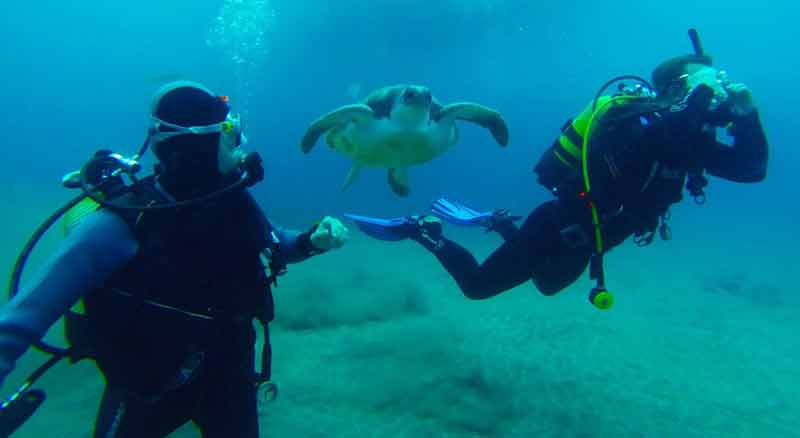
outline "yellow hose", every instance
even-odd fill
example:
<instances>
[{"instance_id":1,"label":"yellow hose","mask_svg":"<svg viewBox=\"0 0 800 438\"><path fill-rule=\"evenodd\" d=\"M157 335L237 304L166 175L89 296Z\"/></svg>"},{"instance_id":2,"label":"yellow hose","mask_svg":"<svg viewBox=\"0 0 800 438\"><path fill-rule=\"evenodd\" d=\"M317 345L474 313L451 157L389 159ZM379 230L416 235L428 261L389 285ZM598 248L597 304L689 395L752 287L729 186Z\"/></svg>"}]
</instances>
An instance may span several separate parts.
<instances>
[{"instance_id":1,"label":"yellow hose","mask_svg":"<svg viewBox=\"0 0 800 438\"><path fill-rule=\"evenodd\" d=\"M588 148L594 121L598 115L605 112L607 106L621 102L625 102L640 98L636 96L626 96L622 95L611 98L606 102L599 106L591 115L587 124L586 131L583 136L583 141L581 155L581 161L584 185L586 195L590 196L591 188L588 167ZM590 205L595 236L596 252L600 255L604 249L602 234L600 229L599 214L595 203L590 197L589 204Z\"/></svg>"}]
</instances>

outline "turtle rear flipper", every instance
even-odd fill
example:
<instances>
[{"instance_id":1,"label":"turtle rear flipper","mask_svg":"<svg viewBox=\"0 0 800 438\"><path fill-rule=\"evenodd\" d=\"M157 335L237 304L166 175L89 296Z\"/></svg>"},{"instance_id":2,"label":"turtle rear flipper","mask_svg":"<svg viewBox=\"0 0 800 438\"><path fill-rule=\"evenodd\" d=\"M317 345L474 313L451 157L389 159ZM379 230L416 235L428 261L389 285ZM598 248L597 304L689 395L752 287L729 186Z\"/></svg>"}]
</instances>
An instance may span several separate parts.
<instances>
[{"instance_id":1,"label":"turtle rear flipper","mask_svg":"<svg viewBox=\"0 0 800 438\"><path fill-rule=\"evenodd\" d=\"M309 127L303 137L301 143L301 152L308 153L313 148L322 134L334 127L354 121L358 121L367 118L372 118L374 113L369 106L362 104L353 104L344 106L324 115L313 122Z\"/></svg>"},{"instance_id":2,"label":"turtle rear flipper","mask_svg":"<svg viewBox=\"0 0 800 438\"><path fill-rule=\"evenodd\" d=\"M407 197L409 193L408 170L405 166L401 168L390 168L388 171L388 182L393 192L400 197Z\"/></svg>"},{"instance_id":3,"label":"turtle rear flipper","mask_svg":"<svg viewBox=\"0 0 800 438\"><path fill-rule=\"evenodd\" d=\"M501 114L494 110L476 103L466 102L460 102L444 106L439 113L439 121L458 120L462 120L474 123L488 129L497 142L502 146L506 146L509 141L509 133L508 128Z\"/></svg>"},{"instance_id":4,"label":"turtle rear flipper","mask_svg":"<svg viewBox=\"0 0 800 438\"><path fill-rule=\"evenodd\" d=\"M352 166L343 184L342 183L341 191L345 191L350 187L357 177L360 171L363 166L362 164L356 162Z\"/></svg>"}]
</instances>

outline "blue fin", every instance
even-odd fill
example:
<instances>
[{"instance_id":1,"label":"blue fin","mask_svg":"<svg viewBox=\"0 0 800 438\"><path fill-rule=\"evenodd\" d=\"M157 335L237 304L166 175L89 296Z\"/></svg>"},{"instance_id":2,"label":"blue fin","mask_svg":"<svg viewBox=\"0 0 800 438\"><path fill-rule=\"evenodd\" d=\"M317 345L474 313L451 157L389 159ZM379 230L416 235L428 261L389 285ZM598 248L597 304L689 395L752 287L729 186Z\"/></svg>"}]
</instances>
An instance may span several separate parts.
<instances>
[{"instance_id":1,"label":"blue fin","mask_svg":"<svg viewBox=\"0 0 800 438\"><path fill-rule=\"evenodd\" d=\"M440 198L433 203L431 207L433 214L451 223L459 225L464 225L489 226L494 213L490 211L484 212L479 212L455 201L450 200L446 198Z\"/></svg>"},{"instance_id":2,"label":"blue fin","mask_svg":"<svg viewBox=\"0 0 800 438\"><path fill-rule=\"evenodd\" d=\"M509 210L501 209L492 211L480 212L457 202L446 198L440 198L433 203L431 207L433 214L444 220L457 225L474 226L486 227L486 231L496 231L501 224L508 222L514 222L520 220L523 216L510 215Z\"/></svg>"},{"instance_id":3,"label":"blue fin","mask_svg":"<svg viewBox=\"0 0 800 438\"><path fill-rule=\"evenodd\" d=\"M416 224L412 221L410 217L403 217L386 219L363 216L351 214L344 214L344 216L354 221L361 231L370 236L381 240L392 241L398 241L410 237L416 229Z\"/></svg>"}]
</instances>

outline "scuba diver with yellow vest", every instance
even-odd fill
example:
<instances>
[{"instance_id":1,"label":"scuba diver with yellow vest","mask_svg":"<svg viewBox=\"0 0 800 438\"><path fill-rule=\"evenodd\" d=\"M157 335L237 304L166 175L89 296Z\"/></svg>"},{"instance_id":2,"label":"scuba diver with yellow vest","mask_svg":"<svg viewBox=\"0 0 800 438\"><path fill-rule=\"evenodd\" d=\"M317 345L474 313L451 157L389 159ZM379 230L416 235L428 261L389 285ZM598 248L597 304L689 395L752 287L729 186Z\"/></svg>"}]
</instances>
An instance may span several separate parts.
<instances>
[{"instance_id":1,"label":"scuba diver with yellow vest","mask_svg":"<svg viewBox=\"0 0 800 438\"><path fill-rule=\"evenodd\" d=\"M327 216L304 233L272 226L247 188L264 179L259 154L243 152L245 140L240 119L232 113L226 96L219 96L197 82L181 81L162 86L153 99L149 132L140 152L131 158L101 150L80 170L65 177L63 185L83 191L44 223L25 248L12 274L11 301L0 310L0 382L9 374L18 358L32 345L52 355L0 408L0 436L7 436L23 423L44 400L45 394L31 385L58 360L94 359L106 382L95 426L94 437L164 437L188 421L193 421L207 438L259 437L257 402L259 395L277 395L270 371L271 355L268 326L274 315L271 288L288 265L341 246L347 238L347 229L336 219ZM39 237L63 214L71 232L40 275L18 291L22 267ZM69 348L59 348L42 342L41 337L63 314ZM138 179L138 159L150 146L157 159L155 174ZM260 322L264 335L260 372L256 372L254 319ZM82 311L69 309L80 300Z\"/></svg>"},{"instance_id":2,"label":"scuba diver with yellow vest","mask_svg":"<svg viewBox=\"0 0 800 438\"><path fill-rule=\"evenodd\" d=\"M744 85L731 83L724 72L713 67L711 58L704 53L696 32L692 29L689 34L695 50L693 54L668 59L654 69L651 86L645 79L633 76L620 77L607 82L586 109L563 127L560 135L535 166L538 182L554 194L555 199L538 206L518 229L507 210L477 211L449 199L439 199L432 205L433 215L419 215L388 219L346 214L366 234L385 240L414 239L433 254L454 279L465 296L472 299L485 299L511 289L529 280L545 295L552 295L571 285L590 266L590 277L597 281L588 298L597 308L608 309L615 299L604 283L603 254L632 236L638 245L646 245L658 234L665 239L671 238L667 221L670 205L681 201L684 186L697 202L705 201L706 174L740 183L760 182L765 178L768 158L767 140L749 90ZM480 264L466 248L443 236L441 219L457 224L481 226L500 233L505 242ZM717 128L726 128L734 139L732 146L717 140ZM620 85L611 97L603 93L614 83Z\"/></svg>"}]
</instances>

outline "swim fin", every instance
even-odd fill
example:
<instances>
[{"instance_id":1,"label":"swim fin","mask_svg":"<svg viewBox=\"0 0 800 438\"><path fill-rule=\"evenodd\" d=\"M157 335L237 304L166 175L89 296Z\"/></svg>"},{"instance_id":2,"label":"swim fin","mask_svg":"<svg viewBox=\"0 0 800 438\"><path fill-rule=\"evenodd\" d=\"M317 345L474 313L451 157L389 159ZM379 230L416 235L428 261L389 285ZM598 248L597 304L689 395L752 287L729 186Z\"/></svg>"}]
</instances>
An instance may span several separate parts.
<instances>
[{"instance_id":1,"label":"swim fin","mask_svg":"<svg viewBox=\"0 0 800 438\"><path fill-rule=\"evenodd\" d=\"M491 220L493 212L479 212L455 201L450 200L446 198L440 198L433 203L431 207L433 214L453 224L469 226L473 225L484 226Z\"/></svg>"},{"instance_id":2,"label":"swim fin","mask_svg":"<svg viewBox=\"0 0 800 438\"><path fill-rule=\"evenodd\" d=\"M377 239L389 241L397 241L412 237L417 233L418 227L417 222L412 216L385 219L349 214L344 214L344 216L354 221L359 229L366 234Z\"/></svg>"},{"instance_id":3,"label":"swim fin","mask_svg":"<svg viewBox=\"0 0 800 438\"><path fill-rule=\"evenodd\" d=\"M440 198L433 203L431 207L433 214L449 222L457 225L472 226L483 226L489 231L493 230L500 223L508 221L516 221L522 218L521 216L511 216L506 209L482 212L477 211L458 202L445 198Z\"/></svg>"}]
</instances>

